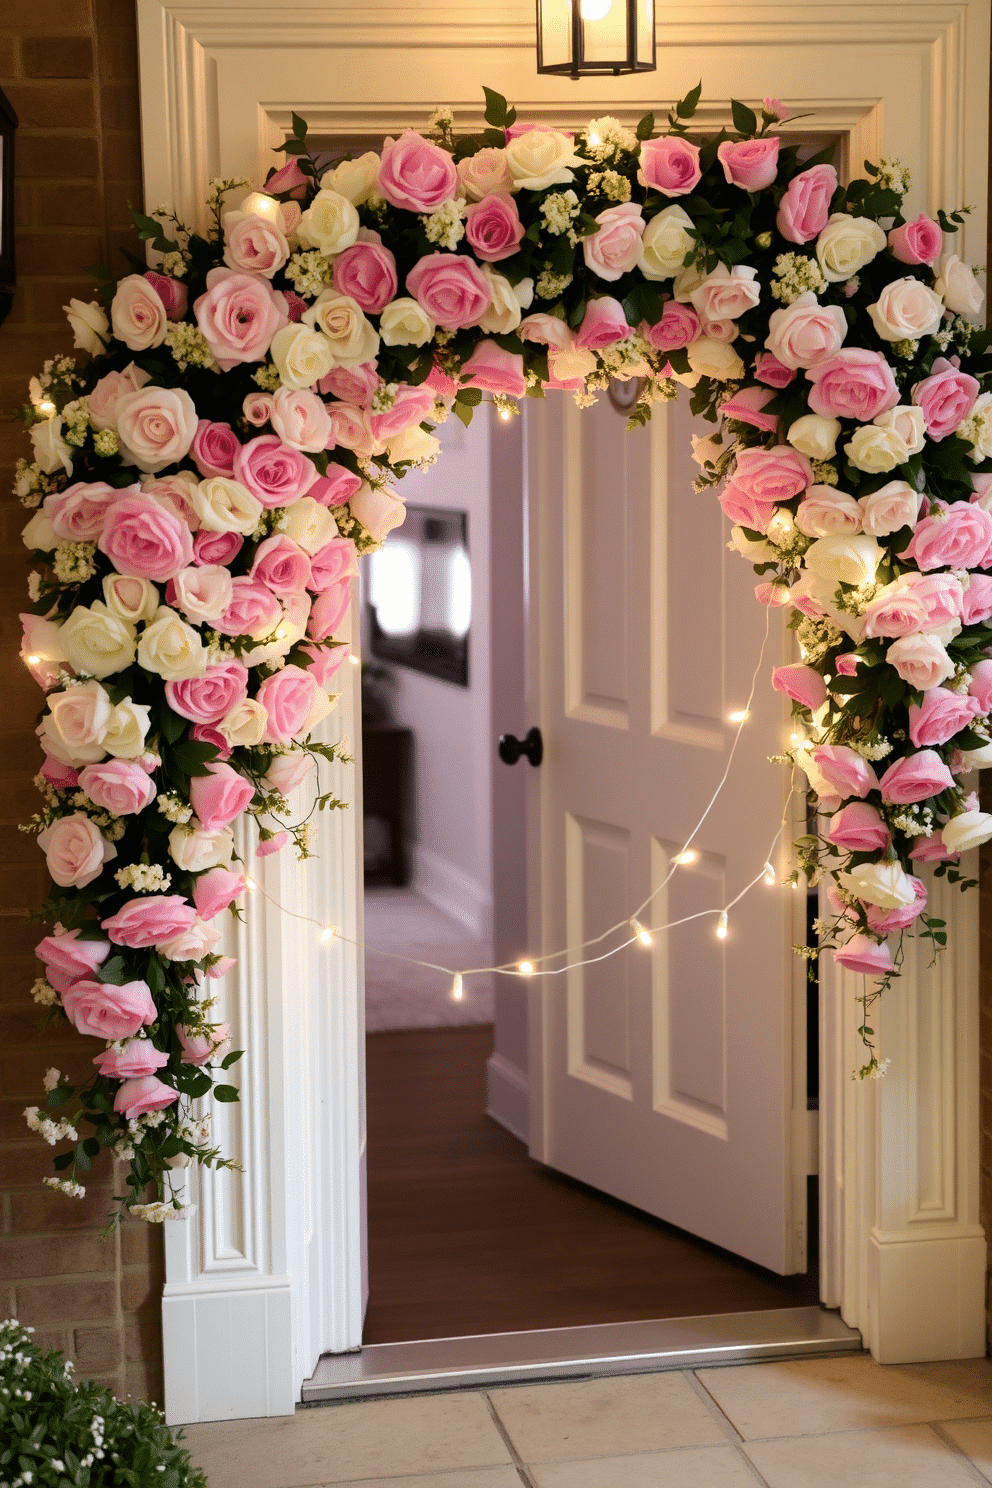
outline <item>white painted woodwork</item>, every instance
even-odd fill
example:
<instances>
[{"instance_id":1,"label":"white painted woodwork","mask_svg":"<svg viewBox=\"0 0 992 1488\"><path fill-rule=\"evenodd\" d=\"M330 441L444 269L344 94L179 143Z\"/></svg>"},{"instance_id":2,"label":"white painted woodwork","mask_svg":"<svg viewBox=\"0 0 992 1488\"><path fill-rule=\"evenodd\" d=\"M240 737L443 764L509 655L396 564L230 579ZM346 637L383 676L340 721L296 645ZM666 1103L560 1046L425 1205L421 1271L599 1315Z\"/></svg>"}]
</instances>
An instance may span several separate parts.
<instances>
[{"instance_id":1,"label":"white painted woodwork","mask_svg":"<svg viewBox=\"0 0 992 1488\"><path fill-rule=\"evenodd\" d=\"M840 134L845 161L897 154L915 169L912 209L969 202L977 208L962 239L964 258L983 262L989 38L988 0L868 0L858 5L781 0L666 3L657 16L658 71L629 78L573 81L536 75L531 0L440 2L429 9L272 0L138 0L145 204L171 203L188 221L201 221L207 180L218 174L263 174L294 107L328 133L391 131L421 123L429 106L452 103L461 126L479 122L483 81L516 100L521 117L575 124L606 112L632 120L651 107L659 112L702 75L707 99L697 117L704 128L729 121L726 98L776 96L816 115L797 127ZM273 911L251 908L246 933L254 949L225 990L242 1032L259 1050L245 1071L244 1102L225 1113L233 1151L245 1153L244 1177L205 1180L224 1198L204 1196L195 1217L170 1229L164 1306L168 1418L174 1422L289 1411L320 1351L356 1349L361 1341L364 1129L359 958L338 945L324 961L308 957ZM858 1296L857 1317L885 1308L878 1324L863 1324L877 1351L896 1328L903 1300L892 1300L888 1268L868 1265L875 1214L874 1152L883 1141L886 1183L907 1194L909 1178L890 1150L889 1102L923 1110L911 1076L903 1098L894 1083L866 1093L850 1085L848 1050L839 1054L825 1147L830 1159L824 1273L834 1279L827 1300ZM264 870L271 891L330 896L322 909L346 930L359 927L360 835L356 813L324 822L318 851L330 871L288 883L289 865ZM933 1099L956 1120L959 1208L977 1181L977 1104L968 1073L974 1045L962 1036L954 1042L952 1065ZM977 995L974 911L958 902L950 913L960 961L951 989L955 1028L971 1029ZM935 1308L954 1301L948 1280L976 1239L950 1224L951 1261L933 1279ZM906 1003L892 999L885 1017L894 1059L908 1037ZM833 1004L824 1010L826 1043L836 1049L842 1025ZM338 715L350 732L354 717L345 706ZM356 772L348 796L360 799Z\"/></svg>"}]
</instances>

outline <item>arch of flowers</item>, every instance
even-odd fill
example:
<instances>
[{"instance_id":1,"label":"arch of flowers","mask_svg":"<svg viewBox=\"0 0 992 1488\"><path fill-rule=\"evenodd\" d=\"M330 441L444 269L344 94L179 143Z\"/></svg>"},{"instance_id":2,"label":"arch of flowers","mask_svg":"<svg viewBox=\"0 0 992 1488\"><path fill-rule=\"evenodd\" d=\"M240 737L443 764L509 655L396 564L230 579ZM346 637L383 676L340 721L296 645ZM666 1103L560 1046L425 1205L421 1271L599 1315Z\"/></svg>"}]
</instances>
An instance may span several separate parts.
<instances>
[{"instance_id":1,"label":"arch of flowers","mask_svg":"<svg viewBox=\"0 0 992 1488\"><path fill-rule=\"evenodd\" d=\"M660 132L650 114L632 132L607 116L574 135L524 123L489 89L483 136L456 137L448 109L373 152L322 173L299 117L262 192L237 179L212 183L208 237L161 211L135 219L158 267L136 260L122 279L101 268L96 300L65 307L85 364L59 356L33 382L25 417L35 457L18 465L17 494L32 513L23 538L34 559L22 655L43 690L41 809L32 822L53 879L33 996L53 1020L69 1020L95 1051L93 1077L79 1088L49 1070L46 1113L30 1107L27 1122L61 1150L50 1183L73 1195L101 1148L130 1164L125 1209L153 1220L181 1212L167 1180L171 1164L225 1162L189 1109L196 1097L238 1098L223 1073L238 1056L212 1015L211 980L224 973L217 916L238 904L247 870L235 857L232 824L246 812L257 820L257 854L307 846L307 823L288 824L287 794L341 750L314 740L346 650L337 639L357 561L404 519L394 480L438 457L434 428L452 414L467 423L485 395L515 411L521 398L568 391L586 405L613 379L641 379L631 428L685 386L717 431L695 444L699 492L712 487L732 524L732 545L756 567L758 601L789 609L803 661L773 670L771 684L791 697L800 743L787 755L806 773L823 832L799 840L799 864L812 881L828 871L833 919L818 928L840 964L873 978L874 995L896 972L908 928L943 944L944 925L928 915L919 863L962 884L959 853L992 836L970 772L992 762L992 337L975 323L983 301L972 270L944 246L962 214L903 219L906 172L884 161L844 188L826 152L805 160L775 132L788 111L769 98L758 113L735 101L732 131L699 142L687 136L700 88L676 104ZM867 1027L865 1075L880 1071ZM317 788L315 809L341 804Z\"/></svg>"}]
</instances>

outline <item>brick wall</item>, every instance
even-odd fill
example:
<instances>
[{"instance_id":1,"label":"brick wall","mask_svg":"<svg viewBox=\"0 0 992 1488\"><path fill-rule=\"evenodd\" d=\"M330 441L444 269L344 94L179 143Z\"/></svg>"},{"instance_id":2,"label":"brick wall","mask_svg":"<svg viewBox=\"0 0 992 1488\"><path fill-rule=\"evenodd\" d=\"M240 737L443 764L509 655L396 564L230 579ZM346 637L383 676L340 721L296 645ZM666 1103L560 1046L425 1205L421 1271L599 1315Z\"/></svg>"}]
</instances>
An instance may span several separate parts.
<instances>
[{"instance_id":1,"label":"brick wall","mask_svg":"<svg viewBox=\"0 0 992 1488\"><path fill-rule=\"evenodd\" d=\"M135 1222L105 1239L100 1236L116 1184L109 1164L94 1164L84 1201L74 1201L41 1187L52 1153L23 1125L23 1107L40 1103L41 1077L48 1065L81 1074L93 1049L75 1034L61 1042L40 1032L38 1012L26 994L38 968L31 952L40 930L24 924L24 912L45 897L44 861L34 842L16 830L39 800L30 782L40 760L32 730L39 695L17 658L26 569L19 533L26 514L9 493L14 460L31 449L16 424L0 423L0 696L0 751L4 764L0 817L0 1312L35 1326L41 1342L57 1344L84 1370L119 1391L161 1399L160 1295L163 1271L161 1230ZM71 297L93 298L85 266L104 261L123 269L120 246L138 247L127 215L126 202L142 203L135 20L130 0L0 0L0 81L19 117L17 141L18 288L12 312L0 330L0 409L24 402L27 381L54 352L72 350L61 306Z\"/></svg>"}]
</instances>

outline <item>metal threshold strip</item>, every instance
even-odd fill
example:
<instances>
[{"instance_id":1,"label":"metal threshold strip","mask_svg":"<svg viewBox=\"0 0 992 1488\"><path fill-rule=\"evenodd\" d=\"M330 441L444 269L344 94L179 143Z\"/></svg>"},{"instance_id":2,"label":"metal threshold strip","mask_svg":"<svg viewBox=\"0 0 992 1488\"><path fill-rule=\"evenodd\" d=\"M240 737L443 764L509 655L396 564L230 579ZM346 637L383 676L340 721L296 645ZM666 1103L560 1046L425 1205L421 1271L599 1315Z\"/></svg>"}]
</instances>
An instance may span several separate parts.
<instances>
[{"instance_id":1,"label":"metal threshold strip","mask_svg":"<svg viewBox=\"0 0 992 1488\"><path fill-rule=\"evenodd\" d=\"M302 1384L303 1405L349 1400L376 1395L405 1394L532 1381L564 1379L758 1361L781 1357L831 1354L862 1349L861 1334L845 1325L837 1313L813 1307L759 1311L371 1345L353 1353L321 1356L312 1378Z\"/></svg>"}]
</instances>

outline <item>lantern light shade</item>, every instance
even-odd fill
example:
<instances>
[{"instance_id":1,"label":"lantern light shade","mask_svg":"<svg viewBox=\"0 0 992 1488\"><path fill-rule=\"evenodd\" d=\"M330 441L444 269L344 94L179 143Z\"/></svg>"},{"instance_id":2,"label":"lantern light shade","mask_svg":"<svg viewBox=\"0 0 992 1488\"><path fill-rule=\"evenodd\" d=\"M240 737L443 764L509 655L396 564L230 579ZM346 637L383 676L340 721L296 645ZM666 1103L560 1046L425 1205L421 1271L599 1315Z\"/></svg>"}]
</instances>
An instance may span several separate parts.
<instances>
[{"instance_id":1,"label":"lantern light shade","mask_svg":"<svg viewBox=\"0 0 992 1488\"><path fill-rule=\"evenodd\" d=\"M614 75L656 70L655 0L537 0L538 72L570 76L574 79L606 73Z\"/></svg>"}]
</instances>

